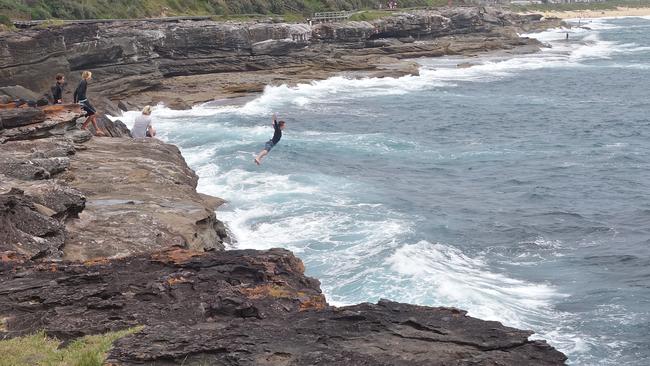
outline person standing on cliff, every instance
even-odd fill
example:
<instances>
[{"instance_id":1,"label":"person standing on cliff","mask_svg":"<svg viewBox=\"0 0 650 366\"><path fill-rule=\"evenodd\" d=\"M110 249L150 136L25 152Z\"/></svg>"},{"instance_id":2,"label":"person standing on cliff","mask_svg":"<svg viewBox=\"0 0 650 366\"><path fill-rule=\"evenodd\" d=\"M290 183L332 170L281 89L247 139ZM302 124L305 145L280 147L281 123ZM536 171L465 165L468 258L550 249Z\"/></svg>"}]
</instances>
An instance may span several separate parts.
<instances>
[{"instance_id":1,"label":"person standing on cliff","mask_svg":"<svg viewBox=\"0 0 650 366\"><path fill-rule=\"evenodd\" d=\"M60 104L64 101L62 99L63 97L64 90L65 84L65 78L63 74L59 73L55 76L56 81L55 85L51 88L52 96L52 104Z\"/></svg>"},{"instance_id":2,"label":"person standing on cliff","mask_svg":"<svg viewBox=\"0 0 650 366\"><path fill-rule=\"evenodd\" d=\"M104 136L104 134L99 128L96 121L96 112L95 108L91 105L86 95L88 81L92 79L92 73L89 71L82 71L82 79L76 89L74 93L74 102L80 104L82 109L86 112L87 118L82 125L81 129L86 129L89 123L92 123L98 136Z\"/></svg>"},{"instance_id":3,"label":"person standing on cliff","mask_svg":"<svg viewBox=\"0 0 650 366\"><path fill-rule=\"evenodd\" d=\"M133 138L137 138L154 137L156 133L152 125L151 113L153 109L148 105L143 108L141 115L136 118L131 132Z\"/></svg>"},{"instance_id":4,"label":"person standing on cliff","mask_svg":"<svg viewBox=\"0 0 650 366\"><path fill-rule=\"evenodd\" d=\"M258 165L260 165L262 160L280 140L282 136L282 131L285 127L286 124L284 120L278 121L277 120L275 112L273 115L273 121L274 133L273 138L266 142L265 147L258 155L253 161Z\"/></svg>"}]
</instances>

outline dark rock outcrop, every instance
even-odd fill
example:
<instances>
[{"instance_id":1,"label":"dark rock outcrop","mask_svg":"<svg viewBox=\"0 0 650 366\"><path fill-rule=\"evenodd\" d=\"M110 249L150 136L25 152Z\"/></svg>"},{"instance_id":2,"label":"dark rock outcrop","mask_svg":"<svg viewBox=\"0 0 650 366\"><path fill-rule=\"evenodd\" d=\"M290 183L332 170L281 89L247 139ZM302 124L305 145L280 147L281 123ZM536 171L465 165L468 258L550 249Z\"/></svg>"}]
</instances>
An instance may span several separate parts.
<instances>
[{"instance_id":1,"label":"dark rock outcrop","mask_svg":"<svg viewBox=\"0 0 650 366\"><path fill-rule=\"evenodd\" d=\"M20 108L0 109L0 143L8 141L21 140L30 140L39 139L47 137L57 137L64 136L76 128L76 120L80 115L81 111L78 105L55 105L42 108Z\"/></svg>"},{"instance_id":2,"label":"dark rock outcrop","mask_svg":"<svg viewBox=\"0 0 650 366\"><path fill-rule=\"evenodd\" d=\"M37 327L64 340L141 324L154 326L164 324L175 326L204 324L241 318L268 318L312 308L323 308L327 305L316 280L303 275L304 269L302 262L286 250L278 249L263 252L248 250L204 253L180 249L111 260L102 259L80 263L5 264L0 271L0 313L4 321L0 335L5 336L29 333Z\"/></svg>"},{"instance_id":3,"label":"dark rock outcrop","mask_svg":"<svg viewBox=\"0 0 650 366\"><path fill-rule=\"evenodd\" d=\"M113 260L101 260L82 263L63 263L7 265L0 271L0 313L4 325L0 335L13 336L40 329L63 340L141 324L146 326L143 331L116 342L107 362L113 365L202 365L209 364L254 365L562 365L566 357L543 342L527 340L531 333L476 319L457 309L414 306L382 300L377 304L363 304L339 308L329 307L320 291L318 281L304 276L302 262L287 251L280 249L265 251L244 250L200 253L180 249Z\"/></svg>"},{"instance_id":4,"label":"dark rock outcrop","mask_svg":"<svg viewBox=\"0 0 650 366\"><path fill-rule=\"evenodd\" d=\"M225 364L232 365L330 365L335 366L366 365L370 366L497 365L506 366L563 365L566 358L543 341L528 341L529 332L506 327L496 322L488 322L466 316L465 312L456 309L420 307L383 300L377 303L294 313L281 318L273 317L187 326L172 329L165 325L149 327L139 333L117 341L109 356L109 362L118 365L176 365L181 362L185 365Z\"/></svg>"},{"instance_id":5,"label":"dark rock outcrop","mask_svg":"<svg viewBox=\"0 0 650 366\"><path fill-rule=\"evenodd\" d=\"M27 260L33 260L45 257L52 257L56 258L62 256L60 251L65 239L65 232L63 224L49 215L49 208L36 204L26 197L20 189L13 189L5 194L0 194L0 257Z\"/></svg>"}]
</instances>

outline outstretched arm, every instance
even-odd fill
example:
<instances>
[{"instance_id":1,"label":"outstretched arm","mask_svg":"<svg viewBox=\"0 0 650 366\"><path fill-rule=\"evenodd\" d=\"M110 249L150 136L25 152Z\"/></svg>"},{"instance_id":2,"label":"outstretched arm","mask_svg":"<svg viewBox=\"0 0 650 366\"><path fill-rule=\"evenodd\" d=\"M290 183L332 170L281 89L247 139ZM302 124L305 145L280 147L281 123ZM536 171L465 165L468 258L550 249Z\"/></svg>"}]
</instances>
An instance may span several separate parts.
<instances>
[{"instance_id":1,"label":"outstretched arm","mask_svg":"<svg viewBox=\"0 0 650 366\"><path fill-rule=\"evenodd\" d=\"M273 120L272 124L274 127L274 129L277 125L277 117L276 113L273 113L273 117L272 115Z\"/></svg>"}]
</instances>

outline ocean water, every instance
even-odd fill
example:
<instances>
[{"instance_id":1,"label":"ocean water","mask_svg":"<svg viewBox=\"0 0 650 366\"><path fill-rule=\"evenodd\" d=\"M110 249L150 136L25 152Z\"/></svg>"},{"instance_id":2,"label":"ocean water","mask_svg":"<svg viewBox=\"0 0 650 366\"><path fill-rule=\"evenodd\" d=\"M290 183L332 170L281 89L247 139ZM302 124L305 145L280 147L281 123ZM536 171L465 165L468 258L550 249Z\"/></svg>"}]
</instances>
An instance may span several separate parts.
<instances>
[{"instance_id":1,"label":"ocean water","mask_svg":"<svg viewBox=\"0 0 650 366\"><path fill-rule=\"evenodd\" d=\"M200 177L199 190L229 200L217 215L228 224L236 240L233 248L289 248L304 260L308 275L319 278L331 304L342 305L384 299L434 306L452 306L468 310L470 315L536 331L535 338L543 339L567 354L571 365L650 365L650 18L594 19L583 29L561 30L529 35L552 45L539 54L503 57L421 59L421 75L398 78L351 80L341 77L290 87L267 87L262 95L242 106L199 106L186 112L157 107L153 115L161 139L177 144ZM272 135L271 112L288 121L283 138L259 168L252 159ZM477 64L469 68L456 68L461 61Z\"/></svg>"}]
</instances>

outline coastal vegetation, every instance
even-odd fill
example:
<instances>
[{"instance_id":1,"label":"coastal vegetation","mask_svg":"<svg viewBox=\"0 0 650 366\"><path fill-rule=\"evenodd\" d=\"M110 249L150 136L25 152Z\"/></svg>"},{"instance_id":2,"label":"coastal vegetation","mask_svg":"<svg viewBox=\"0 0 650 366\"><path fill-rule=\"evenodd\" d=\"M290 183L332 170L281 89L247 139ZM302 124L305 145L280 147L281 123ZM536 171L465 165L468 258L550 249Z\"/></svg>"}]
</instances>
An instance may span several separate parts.
<instances>
[{"instance_id":1,"label":"coastal vegetation","mask_svg":"<svg viewBox=\"0 0 650 366\"><path fill-rule=\"evenodd\" d=\"M14 26L9 17L3 14L0 14L0 31L11 29L14 27Z\"/></svg>"},{"instance_id":2,"label":"coastal vegetation","mask_svg":"<svg viewBox=\"0 0 650 366\"><path fill-rule=\"evenodd\" d=\"M136 327L130 329L98 335L88 336L75 340L65 347L59 348L61 343L58 339L49 337L42 331L31 335L0 341L0 354L4 355L0 359L0 366L101 366L107 353L114 341L125 336L139 331L143 327Z\"/></svg>"},{"instance_id":3,"label":"coastal vegetation","mask_svg":"<svg viewBox=\"0 0 650 366\"><path fill-rule=\"evenodd\" d=\"M91 19L134 18L191 15L269 15L267 14L309 16L314 12L339 10L376 9L382 1L374 0L243 0L236 1L216 0L57 0L0 0L0 13L16 19ZM440 0L399 0L400 8L438 5L446 2Z\"/></svg>"}]
</instances>

